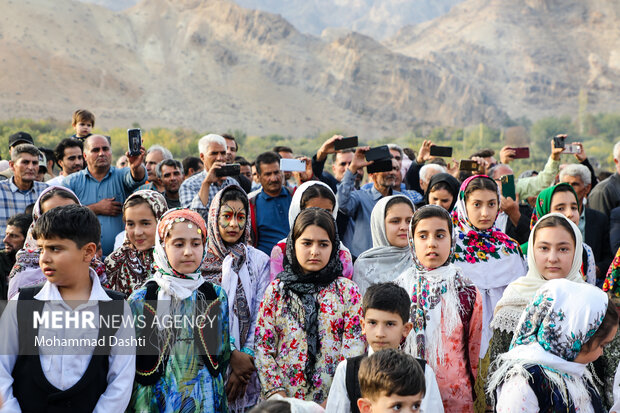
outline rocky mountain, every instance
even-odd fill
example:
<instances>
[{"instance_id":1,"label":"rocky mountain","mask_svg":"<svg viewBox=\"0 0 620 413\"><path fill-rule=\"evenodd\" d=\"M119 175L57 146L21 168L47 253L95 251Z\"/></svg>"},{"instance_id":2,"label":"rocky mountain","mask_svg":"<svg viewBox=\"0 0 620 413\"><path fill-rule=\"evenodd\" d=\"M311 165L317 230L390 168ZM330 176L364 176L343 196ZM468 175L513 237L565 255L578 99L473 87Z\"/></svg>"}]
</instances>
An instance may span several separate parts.
<instances>
[{"instance_id":1,"label":"rocky mountain","mask_svg":"<svg viewBox=\"0 0 620 413\"><path fill-rule=\"evenodd\" d=\"M0 0L0 112L2 117L54 117L66 120L77 107L86 107L96 112L100 126L126 126L136 121L145 126L180 126L203 130L243 129L251 134L281 133L299 136L337 128L370 137L403 133L420 124L465 124L482 121L498 122L506 116L480 88L462 80L435 62L394 52L371 38L355 33L333 33L323 39L301 33L280 16L245 9L225 0L148 0L120 13L101 7L70 0Z\"/></svg>"},{"instance_id":2,"label":"rocky mountain","mask_svg":"<svg viewBox=\"0 0 620 413\"><path fill-rule=\"evenodd\" d=\"M433 19L445 13L454 5L464 0L236 0L237 4L247 8L280 14L302 32L318 36L327 28L343 28L351 31L355 31L377 39L381 39L394 34L405 25L412 25ZM100 5L116 11L124 10L136 4L139 0L81 0L91 3Z\"/></svg>"},{"instance_id":3,"label":"rocky mountain","mask_svg":"<svg viewBox=\"0 0 620 413\"><path fill-rule=\"evenodd\" d=\"M404 28L385 44L391 50L425 61L429 61L441 68L441 73L449 73L474 89L483 90L489 103L514 117L525 116L535 119L548 115L577 114L581 95L582 105L586 100L589 112L620 111L620 2L613 0L469 0L452 8L449 13L430 22Z\"/></svg>"}]
</instances>

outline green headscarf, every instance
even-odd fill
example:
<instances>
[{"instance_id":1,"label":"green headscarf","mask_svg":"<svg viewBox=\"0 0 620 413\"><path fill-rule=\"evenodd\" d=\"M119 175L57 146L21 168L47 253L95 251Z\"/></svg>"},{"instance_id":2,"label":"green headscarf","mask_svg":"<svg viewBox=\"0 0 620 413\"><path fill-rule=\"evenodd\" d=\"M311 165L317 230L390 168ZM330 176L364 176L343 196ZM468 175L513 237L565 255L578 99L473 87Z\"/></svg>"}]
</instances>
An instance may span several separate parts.
<instances>
[{"instance_id":1,"label":"green headscarf","mask_svg":"<svg viewBox=\"0 0 620 413\"><path fill-rule=\"evenodd\" d=\"M560 183L558 184L547 188L540 192L536 200L535 208L532 214L530 225L530 229L532 229L539 219L551 212L551 204L553 196L557 189L563 186L568 187L575 197L579 204L579 199L576 193L571 185L567 183ZM525 255L527 254L528 246L527 242L523 244L522 243L521 248Z\"/></svg>"}]
</instances>

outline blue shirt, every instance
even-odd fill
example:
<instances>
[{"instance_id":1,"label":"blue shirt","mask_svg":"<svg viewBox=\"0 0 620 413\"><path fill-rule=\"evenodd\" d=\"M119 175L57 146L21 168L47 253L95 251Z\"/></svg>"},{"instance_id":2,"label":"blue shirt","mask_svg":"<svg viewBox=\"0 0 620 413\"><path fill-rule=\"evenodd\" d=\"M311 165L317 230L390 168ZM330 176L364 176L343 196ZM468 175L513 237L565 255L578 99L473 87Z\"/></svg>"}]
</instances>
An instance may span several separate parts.
<instances>
[{"instance_id":1,"label":"blue shirt","mask_svg":"<svg viewBox=\"0 0 620 413\"><path fill-rule=\"evenodd\" d=\"M344 245L349 248L352 255L357 257L363 252L373 247L372 242L370 219L372 211L376 203L384 196L373 186L355 190L355 176L347 169L339 186L336 194L339 206L339 210L352 218L354 222L354 226L349 226L344 238ZM401 194L397 191L392 191L392 195Z\"/></svg>"},{"instance_id":2,"label":"blue shirt","mask_svg":"<svg viewBox=\"0 0 620 413\"><path fill-rule=\"evenodd\" d=\"M258 235L258 242L257 249L258 249L270 256L272 248L281 240L287 237L290 229L288 219L288 213L292 198L288 190L283 187L279 195L275 197L271 197L262 190L256 196L255 204L256 224L256 228Z\"/></svg>"},{"instance_id":3,"label":"blue shirt","mask_svg":"<svg viewBox=\"0 0 620 413\"><path fill-rule=\"evenodd\" d=\"M134 180L128 167L118 169L112 166L106 176L99 182L91 175L87 168L81 171L72 174L65 178L63 185L72 190L78 197L81 203L86 206L96 203L105 198L115 198L115 200L123 204L128 196L137 188L146 181L146 171L143 179L139 181ZM115 216L97 215L101 226L101 244L104 255L109 255L114 249L114 240L116 235L124 230L122 215Z\"/></svg>"},{"instance_id":4,"label":"blue shirt","mask_svg":"<svg viewBox=\"0 0 620 413\"><path fill-rule=\"evenodd\" d=\"M10 177L9 179L1 180L0 185L0 250L5 248L3 241L6 232L8 219L12 216L18 213L23 213L26 207L37 200L41 192L49 186L45 183L34 181L30 190L22 191L14 184L14 177Z\"/></svg>"}]
</instances>

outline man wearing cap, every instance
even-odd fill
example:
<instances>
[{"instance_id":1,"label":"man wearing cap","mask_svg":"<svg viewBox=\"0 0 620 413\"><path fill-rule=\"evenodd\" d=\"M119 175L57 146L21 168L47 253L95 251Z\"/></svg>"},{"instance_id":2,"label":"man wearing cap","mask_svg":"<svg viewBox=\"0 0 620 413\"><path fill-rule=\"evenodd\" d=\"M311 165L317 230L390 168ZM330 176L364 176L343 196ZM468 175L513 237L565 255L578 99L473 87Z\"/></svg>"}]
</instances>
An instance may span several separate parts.
<instances>
[{"instance_id":1,"label":"man wearing cap","mask_svg":"<svg viewBox=\"0 0 620 413\"><path fill-rule=\"evenodd\" d=\"M0 233L3 239L6 231L8 219L15 214L24 212L25 207L36 201L40 194L48 185L42 182L35 181L39 170L39 158L40 152L34 145L28 144L18 144L12 148L11 153L10 169L13 171L14 175L8 179L0 181ZM3 240L0 244L0 250L5 247Z\"/></svg>"},{"instance_id":2,"label":"man wearing cap","mask_svg":"<svg viewBox=\"0 0 620 413\"><path fill-rule=\"evenodd\" d=\"M25 143L33 145L35 144L31 135L25 132L20 132L15 133L9 136L9 152L13 148L19 144ZM0 180L4 180L9 178L13 176L13 170L10 168L0 172Z\"/></svg>"}]
</instances>

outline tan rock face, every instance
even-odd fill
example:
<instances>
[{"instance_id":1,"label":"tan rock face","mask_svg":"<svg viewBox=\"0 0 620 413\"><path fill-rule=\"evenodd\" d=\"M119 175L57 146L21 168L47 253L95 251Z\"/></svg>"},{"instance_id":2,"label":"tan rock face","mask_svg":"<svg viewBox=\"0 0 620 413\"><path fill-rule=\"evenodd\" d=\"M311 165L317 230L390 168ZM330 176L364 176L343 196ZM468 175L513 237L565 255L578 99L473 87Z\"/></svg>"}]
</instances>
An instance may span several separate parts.
<instances>
[{"instance_id":1,"label":"tan rock face","mask_svg":"<svg viewBox=\"0 0 620 413\"><path fill-rule=\"evenodd\" d=\"M208 132L240 128L251 134L281 133L299 136L337 128L371 137L405 133L417 124L446 124L499 123L506 117L530 116L534 119L547 114L574 113L580 87L596 97L596 110L616 110L618 81L619 7L615 2L566 0L552 1L469 0L437 20L403 30L383 44L364 35L336 30L320 38L303 34L278 15L244 9L224 0L147 0L121 13L71 0L0 0L0 115L4 118L23 116L68 119L75 108L86 107L96 112L100 126L125 126L137 120L143 126L180 126Z\"/></svg>"},{"instance_id":2,"label":"tan rock face","mask_svg":"<svg viewBox=\"0 0 620 413\"><path fill-rule=\"evenodd\" d=\"M597 0L469 0L456 6L444 16L419 26L405 28L385 43L390 49L418 59L432 59L461 80L482 90L495 107L513 117L526 116L535 119L545 116L577 113L579 91L583 88L588 94L590 112L620 111L620 102L617 98L620 86L620 65L618 55L620 40L620 2Z\"/></svg>"}]
</instances>

